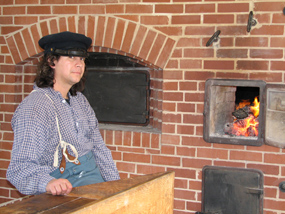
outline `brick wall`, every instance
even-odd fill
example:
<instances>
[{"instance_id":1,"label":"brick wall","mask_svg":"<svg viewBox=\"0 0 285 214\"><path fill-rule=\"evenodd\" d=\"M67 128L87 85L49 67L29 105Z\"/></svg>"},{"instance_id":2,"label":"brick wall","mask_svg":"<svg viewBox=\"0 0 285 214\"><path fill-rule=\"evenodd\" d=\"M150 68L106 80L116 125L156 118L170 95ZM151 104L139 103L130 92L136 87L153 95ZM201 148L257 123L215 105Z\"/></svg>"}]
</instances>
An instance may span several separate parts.
<instances>
[{"instance_id":1,"label":"brick wall","mask_svg":"<svg viewBox=\"0 0 285 214\"><path fill-rule=\"evenodd\" d=\"M101 130L104 140L112 151L122 178L168 170L174 170L176 174L175 185L174 214L192 213L201 210L201 188L202 168L206 165L225 166L260 169L264 174L264 214L280 214L285 212L285 193L280 192L278 188L279 183L285 180L285 158L283 149L265 145L258 147L224 144L216 144L206 143L203 139L203 110L205 81L209 78L223 78L261 80L271 83L284 83L284 50L285 44L284 29L285 17L282 12L285 5L283 0L270 1L260 0L197 0L193 1L177 0L31 0L0 0L0 27L1 31L0 42L0 169L0 203L4 203L23 197L5 179L6 170L10 160L13 137L10 121L16 107L30 91L37 64L41 55L37 42L41 36L66 30L83 33L93 38L93 49L99 51L111 51L132 56L142 60L148 64L164 70L154 75L155 83L151 86L156 89L155 112L160 132ZM208 47L204 45L216 30L221 30L219 44ZM253 11L257 23L248 34L246 30L249 11Z\"/></svg>"}]
</instances>

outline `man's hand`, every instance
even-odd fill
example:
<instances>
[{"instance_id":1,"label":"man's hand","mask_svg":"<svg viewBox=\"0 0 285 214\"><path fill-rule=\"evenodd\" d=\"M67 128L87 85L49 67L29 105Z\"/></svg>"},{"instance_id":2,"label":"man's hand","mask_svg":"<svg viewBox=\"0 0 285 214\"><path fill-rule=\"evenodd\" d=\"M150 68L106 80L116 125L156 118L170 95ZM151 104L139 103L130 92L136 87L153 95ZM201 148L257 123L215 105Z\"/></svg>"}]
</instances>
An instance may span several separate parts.
<instances>
[{"instance_id":1,"label":"man's hand","mask_svg":"<svg viewBox=\"0 0 285 214\"><path fill-rule=\"evenodd\" d=\"M72 189L72 185L67 179L63 179L62 178L58 179L54 179L49 182L46 187L46 189L47 193L51 193L53 195L66 195L70 193Z\"/></svg>"}]
</instances>

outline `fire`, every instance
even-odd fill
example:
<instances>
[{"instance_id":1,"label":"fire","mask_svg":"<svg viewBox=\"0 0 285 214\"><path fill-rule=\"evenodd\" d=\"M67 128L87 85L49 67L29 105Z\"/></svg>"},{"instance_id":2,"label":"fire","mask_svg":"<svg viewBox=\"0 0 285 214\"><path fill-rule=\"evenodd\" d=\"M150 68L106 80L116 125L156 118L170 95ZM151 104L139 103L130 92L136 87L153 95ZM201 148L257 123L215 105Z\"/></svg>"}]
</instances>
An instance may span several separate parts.
<instances>
[{"instance_id":1,"label":"fire","mask_svg":"<svg viewBox=\"0 0 285 214\"><path fill-rule=\"evenodd\" d=\"M226 134L238 136L258 136L258 130L259 122L258 118L259 114L259 110L260 102L258 101L258 97L255 97L255 98L253 102L253 106L248 100L244 100L237 106L236 107L236 112L238 111L242 111L242 115L240 115L241 117L245 115L247 116L243 118L235 118L234 122L231 124L226 124L225 128L224 130Z\"/></svg>"}]
</instances>

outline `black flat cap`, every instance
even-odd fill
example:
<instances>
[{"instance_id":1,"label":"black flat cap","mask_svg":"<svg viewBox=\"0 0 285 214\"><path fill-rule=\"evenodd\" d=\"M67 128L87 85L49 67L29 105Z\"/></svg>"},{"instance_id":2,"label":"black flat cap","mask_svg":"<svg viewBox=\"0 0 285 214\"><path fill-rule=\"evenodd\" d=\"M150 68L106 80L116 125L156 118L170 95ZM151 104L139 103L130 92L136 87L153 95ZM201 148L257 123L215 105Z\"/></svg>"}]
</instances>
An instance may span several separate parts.
<instances>
[{"instance_id":1,"label":"black flat cap","mask_svg":"<svg viewBox=\"0 0 285 214\"><path fill-rule=\"evenodd\" d=\"M89 48L92 42L92 39L82 34L75 33L67 31L59 33L53 34L52 34L42 37L39 41L39 46L43 49L44 49L45 54L46 54L50 52L63 56L74 56L87 57L88 55L87 49Z\"/></svg>"}]
</instances>

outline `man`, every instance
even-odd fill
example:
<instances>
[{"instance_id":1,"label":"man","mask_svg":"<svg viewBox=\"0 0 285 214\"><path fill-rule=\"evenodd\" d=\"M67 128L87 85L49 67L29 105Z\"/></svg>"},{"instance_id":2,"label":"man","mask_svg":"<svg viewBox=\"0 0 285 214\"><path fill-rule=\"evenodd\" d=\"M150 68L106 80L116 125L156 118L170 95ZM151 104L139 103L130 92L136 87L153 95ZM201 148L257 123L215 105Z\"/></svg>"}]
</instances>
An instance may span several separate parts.
<instances>
[{"instance_id":1,"label":"man","mask_svg":"<svg viewBox=\"0 0 285 214\"><path fill-rule=\"evenodd\" d=\"M62 195L70 193L73 187L120 179L117 169L112 158L110 150L106 147L104 143L98 128L98 122L94 112L84 95L80 92L83 88L84 84L85 59L88 55L87 50L93 41L84 35L70 32L64 32L45 36L39 40L40 47L44 49L45 53L37 74L33 91L25 98L15 111L11 122L14 133L14 140L11 161L7 171L7 179L23 194L38 194L46 192L56 195Z\"/></svg>"}]
</instances>

